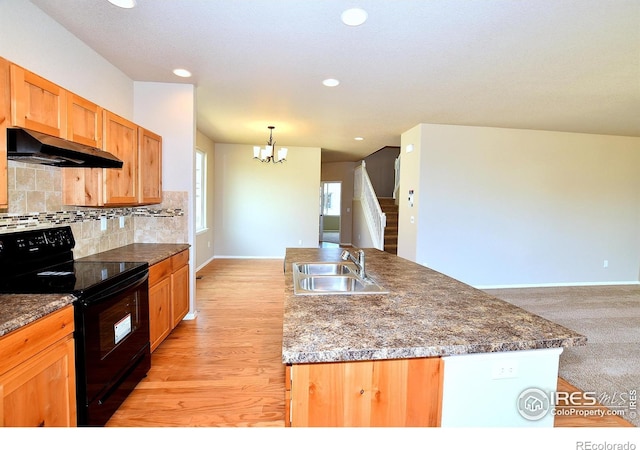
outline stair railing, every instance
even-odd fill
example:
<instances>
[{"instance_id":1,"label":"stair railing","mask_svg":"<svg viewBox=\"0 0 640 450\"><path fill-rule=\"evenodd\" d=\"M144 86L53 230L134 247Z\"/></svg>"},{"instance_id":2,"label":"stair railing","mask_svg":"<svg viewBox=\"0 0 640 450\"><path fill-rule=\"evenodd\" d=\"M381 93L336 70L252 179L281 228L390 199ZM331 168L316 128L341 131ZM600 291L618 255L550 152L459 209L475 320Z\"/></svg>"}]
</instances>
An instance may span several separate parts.
<instances>
[{"instance_id":1,"label":"stair railing","mask_svg":"<svg viewBox=\"0 0 640 450\"><path fill-rule=\"evenodd\" d=\"M362 161L361 165L355 168L354 191L355 198L359 199L362 205L365 217L372 239L375 249L384 250L384 230L386 226L386 215L383 213L368 174L366 170L365 161Z\"/></svg>"}]
</instances>

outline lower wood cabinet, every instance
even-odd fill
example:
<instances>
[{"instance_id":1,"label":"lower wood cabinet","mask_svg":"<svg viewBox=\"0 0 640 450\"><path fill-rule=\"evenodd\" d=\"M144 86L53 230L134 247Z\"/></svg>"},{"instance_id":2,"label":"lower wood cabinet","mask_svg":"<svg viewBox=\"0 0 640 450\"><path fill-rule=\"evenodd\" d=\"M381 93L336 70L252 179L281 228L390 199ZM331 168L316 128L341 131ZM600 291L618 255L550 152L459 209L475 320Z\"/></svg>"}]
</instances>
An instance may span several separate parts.
<instances>
[{"instance_id":1,"label":"lower wood cabinet","mask_svg":"<svg viewBox=\"0 0 640 450\"><path fill-rule=\"evenodd\" d=\"M440 424L442 389L442 358L415 358L406 359L327 363L297 364L286 366L285 421L286 426L305 427L315 426L324 427L411 427L434 427Z\"/></svg>"},{"instance_id":2,"label":"lower wood cabinet","mask_svg":"<svg viewBox=\"0 0 640 450\"><path fill-rule=\"evenodd\" d=\"M151 351L154 351L187 314L189 310L189 250L185 250L173 256L151 266L149 270L149 295L150 333Z\"/></svg>"},{"instance_id":3,"label":"lower wood cabinet","mask_svg":"<svg viewBox=\"0 0 640 450\"><path fill-rule=\"evenodd\" d=\"M69 305L36 321L0 338L0 422L3 426L18 427L31 427L50 426L57 427L76 426L75 368L73 330L73 306Z\"/></svg>"}]
</instances>

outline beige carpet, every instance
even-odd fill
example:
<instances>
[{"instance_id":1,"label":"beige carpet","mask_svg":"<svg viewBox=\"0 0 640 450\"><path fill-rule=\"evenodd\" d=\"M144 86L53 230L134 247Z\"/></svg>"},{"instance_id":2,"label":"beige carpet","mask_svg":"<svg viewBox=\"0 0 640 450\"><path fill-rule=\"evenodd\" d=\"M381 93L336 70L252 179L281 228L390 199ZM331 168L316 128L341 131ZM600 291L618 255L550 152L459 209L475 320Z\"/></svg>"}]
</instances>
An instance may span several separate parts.
<instances>
[{"instance_id":1,"label":"beige carpet","mask_svg":"<svg viewBox=\"0 0 640 450\"><path fill-rule=\"evenodd\" d=\"M495 296L585 335L589 339L586 346L565 348L560 358L559 375L570 383L584 391L594 391L604 405L627 410L623 418L640 427L640 404L635 412L630 408L629 397L631 390L640 393L640 286L636 285L602 286L545 288L494 289L485 291Z\"/></svg>"}]
</instances>

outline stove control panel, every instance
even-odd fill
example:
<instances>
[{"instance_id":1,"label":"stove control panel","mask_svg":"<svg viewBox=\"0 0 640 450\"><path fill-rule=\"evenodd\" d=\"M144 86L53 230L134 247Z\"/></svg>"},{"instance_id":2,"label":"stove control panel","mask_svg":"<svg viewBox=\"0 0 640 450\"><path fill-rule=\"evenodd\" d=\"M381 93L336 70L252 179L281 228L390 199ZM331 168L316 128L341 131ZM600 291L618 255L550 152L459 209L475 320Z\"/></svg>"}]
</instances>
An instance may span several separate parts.
<instances>
[{"instance_id":1,"label":"stove control panel","mask_svg":"<svg viewBox=\"0 0 640 450\"><path fill-rule=\"evenodd\" d=\"M68 225L63 227L23 231L12 233L0 234L0 260L7 260L10 258L15 262L20 263L50 255L53 255L72 250L75 245L75 242L71 228Z\"/></svg>"}]
</instances>

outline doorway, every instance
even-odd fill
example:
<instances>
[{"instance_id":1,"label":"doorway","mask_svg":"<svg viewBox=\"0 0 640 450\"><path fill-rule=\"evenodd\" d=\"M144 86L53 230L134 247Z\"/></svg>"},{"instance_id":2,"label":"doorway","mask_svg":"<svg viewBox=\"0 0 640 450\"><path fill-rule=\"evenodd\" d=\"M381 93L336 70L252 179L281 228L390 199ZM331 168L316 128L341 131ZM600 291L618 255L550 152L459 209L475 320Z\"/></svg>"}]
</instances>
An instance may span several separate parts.
<instances>
[{"instance_id":1,"label":"doorway","mask_svg":"<svg viewBox=\"0 0 640 450\"><path fill-rule=\"evenodd\" d=\"M340 242L341 203L341 181L327 181L321 182L320 195L320 233L319 240L321 246L338 246Z\"/></svg>"}]
</instances>

